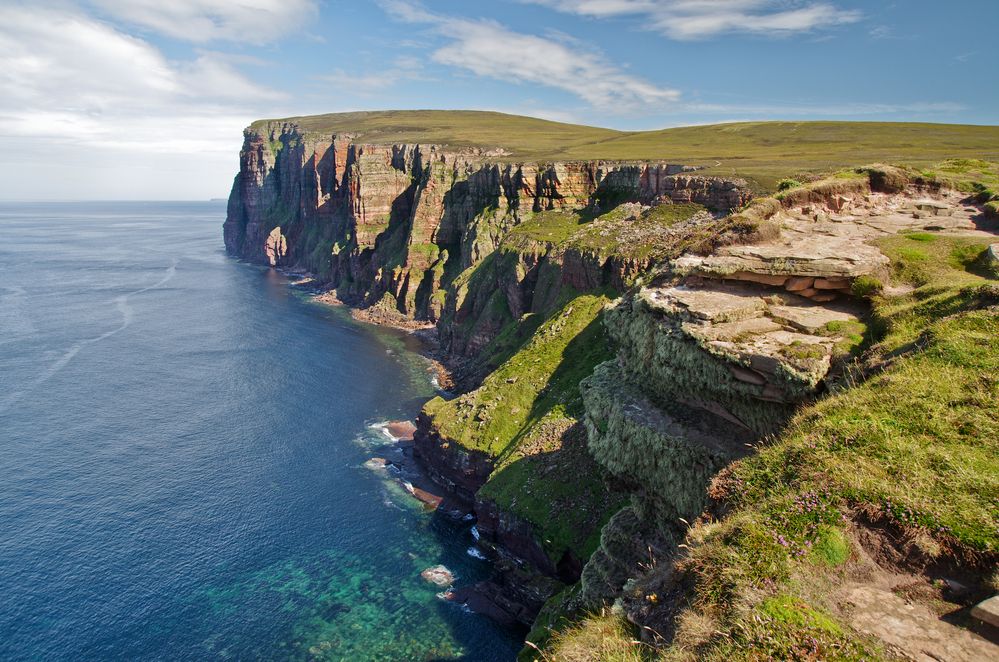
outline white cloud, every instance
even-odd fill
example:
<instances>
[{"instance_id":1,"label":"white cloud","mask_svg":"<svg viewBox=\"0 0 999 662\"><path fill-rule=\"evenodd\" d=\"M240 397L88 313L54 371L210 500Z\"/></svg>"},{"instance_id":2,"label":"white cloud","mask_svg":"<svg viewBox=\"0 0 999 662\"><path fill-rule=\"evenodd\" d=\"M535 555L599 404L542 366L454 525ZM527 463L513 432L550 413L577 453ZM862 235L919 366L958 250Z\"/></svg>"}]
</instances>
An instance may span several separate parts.
<instances>
[{"instance_id":1,"label":"white cloud","mask_svg":"<svg viewBox=\"0 0 999 662\"><path fill-rule=\"evenodd\" d=\"M112 168L124 176L138 176L124 170L153 173L149 165L162 158L175 162L185 154L193 161L205 158L230 160L234 170L243 127L252 121L261 104L281 99L282 95L257 84L239 72L232 57L206 50L188 61L171 61L148 42L120 32L110 25L68 9L0 6L0 147L6 156L4 166L11 167L11 154L29 144L34 152L46 154L62 162L69 157L79 159L77 180L84 180L83 170ZM35 187L46 188L52 183L45 172L34 170ZM174 182L158 181L158 187L184 189L183 175ZM189 183L204 188L210 184L194 180L200 165L193 165ZM224 188L224 178L216 178L214 186ZM71 190L72 180L59 185ZM27 190L5 193L27 195Z\"/></svg>"},{"instance_id":2,"label":"white cloud","mask_svg":"<svg viewBox=\"0 0 999 662\"><path fill-rule=\"evenodd\" d=\"M505 81L535 83L569 92L595 107L608 112L657 111L678 100L681 95L678 91L656 85L607 63L600 53L565 40L515 32L494 21L459 19L431 14L418 5L398 0L392 0L381 4L395 18L408 22L433 24L435 30L450 42L433 52L432 59L439 63L467 70L477 75ZM518 67L517 61L525 64Z\"/></svg>"},{"instance_id":3,"label":"white cloud","mask_svg":"<svg viewBox=\"0 0 999 662\"><path fill-rule=\"evenodd\" d=\"M525 3L543 5L561 12L596 18L605 18L619 16L634 16L641 19L644 26L677 40L692 40L730 33L746 33L773 36L784 36L859 21L863 15L858 11L841 9L827 2L804 2L799 0L520 0Z\"/></svg>"},{"instance_id":4,"label":"white cloud","mask_svg":"<svg viewBox=\"0 0 999 662\"><path fill-rule=\"evenodd\" d=\"M238 72L223 55L206 51L192 61L171 62L148 43L120 32L106 24L72 12L22 7L0 7L0 102L0 113L5 119L2 130L9 134L46 136L74 140L98 140L104 145L116 144L127 126L154 118L169 125L191 115L219 116L223 105L234 100L273 100L280 95L256 84Z\"/></svg>"},{"instance_id":5,"label":"white cloud","mask_svg":"<svg viewBox=\"0 0 999 662\"><path fill-rule=\"evenodd\" d=\"M236 41L259 44L272 42L300 27L317 13L317 0L93 0L96 5L115 18L179 39L199 43L220 40Z\"/></svg>"},{"instance_id":6,"label":"white cloud","mask_svg":"<svg viewBox=\"0 0 999 662\"><path fill-rule=\"evenodd\" d=\"M365 96L383 93L392 93L391 88L401 82L419 80L423 79L421 62L415 58L407 57L398 57L391 66L371 73L354 74L341 69L336 69L332 73L319 77L322 81L332 84L355 95Z\"/></svg>"}]
</instances>

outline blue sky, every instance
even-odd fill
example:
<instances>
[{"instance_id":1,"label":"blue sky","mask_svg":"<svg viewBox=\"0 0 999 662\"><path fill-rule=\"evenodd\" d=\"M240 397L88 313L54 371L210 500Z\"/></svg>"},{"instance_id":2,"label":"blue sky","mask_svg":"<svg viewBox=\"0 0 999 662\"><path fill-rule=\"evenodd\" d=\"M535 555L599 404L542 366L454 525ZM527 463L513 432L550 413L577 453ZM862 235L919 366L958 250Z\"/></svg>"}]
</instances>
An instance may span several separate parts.
<instances>
[{"instance_id":1,"label":"blue sky","mask_svg":"<svg viewBox=\"0 0 999 662\"><path fill-rule=\"evenodd\" d=\"M993 35L999 23L999 2L985 0L866 2L851 0L44 0L6 2L0 10L0 199L196 199L225 196L236 168L242 128L256 118L368 109L441 108L488 109L623 129L638 129L755 119L827 119L999 123L998 49Z\"/></svg>"}]
</instances>

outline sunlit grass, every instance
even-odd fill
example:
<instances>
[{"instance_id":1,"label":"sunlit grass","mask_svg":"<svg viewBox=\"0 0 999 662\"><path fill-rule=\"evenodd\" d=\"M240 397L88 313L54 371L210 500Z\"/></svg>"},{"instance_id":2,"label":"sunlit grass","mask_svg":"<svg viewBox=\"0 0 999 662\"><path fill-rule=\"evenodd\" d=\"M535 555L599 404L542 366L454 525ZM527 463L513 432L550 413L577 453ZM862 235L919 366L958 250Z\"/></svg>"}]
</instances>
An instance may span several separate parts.
<instances>
[{"instance_id":1,"label":"sunlit grass","mask_svg":"<svg viewBox=\"0 0 999 662\"><path fill-rule=\"evenodd\" d=\"M490 160L549 162L603 160L626 161L651 160L707 167L702 174L748 177L762 190L775 190L779 179L828 172L860 163L889 162L928 167L950 158L951 164L935 171L942 177L986 181L995 173L982 163L999 160L999 127L918 123L849 122L747 122L636 132L628 132L569 124L499 113L472 111L383 111L330 114L280 120L296 122L305 131L321 135L352 134L354 141L378 144L409 143L439 144L495 150ZM265 129L267 120L252 125L259 130Z\"/></svg>"}]
</instances>

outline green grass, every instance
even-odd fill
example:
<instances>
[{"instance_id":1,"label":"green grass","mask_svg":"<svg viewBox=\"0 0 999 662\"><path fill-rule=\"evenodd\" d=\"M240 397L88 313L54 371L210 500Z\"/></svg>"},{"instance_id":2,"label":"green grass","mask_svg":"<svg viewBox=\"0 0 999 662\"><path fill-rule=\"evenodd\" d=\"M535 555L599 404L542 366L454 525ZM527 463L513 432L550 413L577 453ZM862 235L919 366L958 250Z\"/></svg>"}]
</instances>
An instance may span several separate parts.
<instances>
[{"instance_id":1,"label":"green grass","mask_svg":"<svg viewBox=\"0 0 999 662\"><path fill-rule=\"evenodd\" d=\"M773 190L780 178L830 172L859 163L889 162L928 167L950 158L952 162L937 169L941 177L980 181L995 174L980 159L999 160L999 127L918 123L849 122L747 122L635 132L618 131L490 112L421 110L343 113L258 121L251 128L266 132L269 123L293 122L306 132L328 136L335 133L351 133L359 143L426 143L505 150L504 154L492 157L497 160L538 162L606 160L616 161L665 160L674 163L706 166L703 174L748 177L761 189Z\"/></svg>"},{"instance_id":2,"label":"green grass","mask_svg":"<svg viewBox=\"0 0 999 662\"><path fill-rule=\"evenodd\" d=\"M878 244L882 251L892 259L893 278L899 283L919 287L935 283L940 287L957 287L979 283L982 278L978 264L981 255L989 242L979 237L950 237L927 233L910 233L882 240Z\"/></svg>"},{"instance_id":3,"label":"green grass","mask_svg":"<svg viewBox=\"0 0 999 662\"><path fill-rule=\"evenodd\" d=\"M807 591L817 573L831 572L849 560L851 546L843 524L857 515L919 534L927 554L946 554L986 569L999 555L999 397L999 284L975 271L988 240L940 235L928 238L908 235L881 240L880 247L892 260L895 283L916 286L905 295L874 297L874 323L881 336L868 352L868 364L888 360L887 367L864 381L840 385L831 396L802 411L779 438L757 454L734 465L723 480L731 513L719 523L695 526L691 534L691 554L681 565L695 580L692 609L709 616L726 636L701 645L703 658L722 658L752 650L783 659L807 641L817 642L818 657L856 658L870 655L870 642L818 611ZM684 645L683 631L676 646Z\"/></svg>"},{"instance_id":4,"label":"green grass","mask_svg":"<svg viewBox=\"0 0 999 662\"><path fill-rule=\"evenodd\" d=\"M503 509L534 525L541 545L553 563L558 563L565 552L570 551L582 560L588 559L599 544L601 529L611 515L623 506L628 497L626 493L608 489L605 471L600 468L586 450L585 430L574 419L556 414L548 417L531 428L511 458L496 469L478 493L478 498L493 501Z\"/></svg>"},{"instance_id":5,"label":"green grass","mask_svg":"<svg viewBox=\"0 0 999 662\"><path fill-rule=\"evenodd\" d=\"M830 567L834 567L843 564L850 556L850 544L845 534L841 528L827 525L823 525L818 528L815 540L810 551L810 557L814 562L823 564Z\"/></svg>"},{"instance_id":6,"label":"green grass","mask_svg":"<svg viewBox=\"0 0 999 662\"><path fill-rule=\"evenodd\" d=\"M553 662L592 662L598 660L602 662L638 662L651 659L651 648L637 641L633 626L619 616L608 614L595 614L556 634L548 651L540 659Z\"/></svg>"},{"instance_id":7,"label":"green grass","mask_svg":"<svg viewBox=\"0 0 999 662\"><path fill-rule=\"evenodd\" d=\"M705 210L700 204L671 204L655 206L635 218L627 219L619 207L597 218L595 222L579 230L568 240L569 246L583 250L594 251L602 255L616 255L631 259L652 258L663 258L677 249L677 238L669 235L665 231Z\"/></svg>"},{"instance_id":8,"label":"green grass","mask_svg":"<svg viewBox=\"0 0 999 662\"><path fill-rule=\"evenodd\" d=\"M504 250L531 251L540 242L562 249L574 249L583 252L593 252L605 256L615 256L631 259L654 257L660 258L677 248L677 239L664 231L706 210L703 206L696 204L666 204L653 207L632 218L633 211L625 206L619 206L607 212L595 216L588 210L562 210L534 213L522 223L512 228L503 241Z\"/></svg>"},{"instance_id":9,"label":"green grass","mask_svg":"<svg viewBox=\"0 0 999 662\"><path fill-rule=\"evenodd\" d=\"M556 564L568 550L584 561L598 545L601 526L620 507L625 495L608 490L603 472L586 451L585 431L576 423L583 410L578 383L611 354L599 319L610 292L579 294L569 292L548 318L541 321L536 313L514 322L483 352L503 360L486 378L478 389L453 400L435 399L425 405L424 411L432 416L440 436L467 449L484 452L494 458L495 468L477 496L497 503L502 509L533 525L543 549Z\"/></svg>"},{"instance_id":10,"label":"green grass","mask_svg":"<svg viewBox=\"0 0 999 662\"><path fill-rule=\"evenodd\" d=\"M819 332L823 335L840 337L834 348L835 355L842 357L853 355L867 340L868 327L866 323L858 320L835 320L827 323Z\"/></svg>"},{"instance_id":11,"label":"green grass","mask_svg":"<svg viewBox=\"0 0 999 662\"><path fill-rule=\"evenodd\" d=\"M760 611L776 622L802 628L815 628L834 634L838 634L842 631L832 620L792 596L786 595L779 595L767 599L761 604Z\"/></svg>"},{"instance_id":12,"label":"green grass","mask_svg":"<svg viewBox=\"0 0 999 662\"><path fill-rule=\"evenodd\" d=\"M596 364L609 358L610 352L597 318L610 297L603 294L585 294L566 297L562 306L546 320L518 351L487 376L479 388L454 400L434 399L426 405L425 411L434 418L439 434L468 449L482 451L500 460L506 459L531 427L553 412L571 415L580 412L581 399L577 386Z\"/></svg>"},{"instance_id":13,"label":"green grass","mask_svg":"<svg viewBox=\"0 0 999 662\"><path fill-rule=\"evenodd\" d=\"M571 236L580 230L590 219L579 212L571 210L551 210L532 214L521 223L512 228L505 238L505 242L508 246L521 248L526 247L532 242L542 242L558 246L566 244Z\"/></svg>"},{"instance_id":14,"label":"green grass","mask_svg":"<svg viewBox=\"0 0 999 662\"><path fill-rule=\"evenodd\" d=\"M945 182L957 189L978 194L980 202L985 203L994 198L996 189L999 189L999 164L985 160L978 158L950 158L932 167L921 171L923 176L933 181L940 181Z\"/></svg>"}]
</instances>

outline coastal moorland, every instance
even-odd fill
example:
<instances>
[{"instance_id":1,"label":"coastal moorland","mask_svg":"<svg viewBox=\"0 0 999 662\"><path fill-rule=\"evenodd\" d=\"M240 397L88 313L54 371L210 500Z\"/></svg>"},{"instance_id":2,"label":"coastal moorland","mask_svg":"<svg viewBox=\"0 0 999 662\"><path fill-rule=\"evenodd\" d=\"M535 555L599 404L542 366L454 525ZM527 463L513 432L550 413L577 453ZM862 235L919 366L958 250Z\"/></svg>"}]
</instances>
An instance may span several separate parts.
<instances>
[{"instance_id":1,"label":"coastal moorland","mask_svg":"<svg viewBox=\"0 0 999 662\"><path fill-rule=\"evenodd\" d=\"M247 128L224 230L231 255L308 275L317 291L352 307L365 319L416 329L434 339L436 358L449 368L454 387L427 402L415 422L414 451L443 498L471 512L495 575L472 586L452 586L442 596L528 630L522 659L579 660L989 658L997 653L995 631L977 605L999 591L999 380L999 127L900 123L752 122L628 133L486 112L388 110L259 121Z\"/></svg>"}]
</instances>

